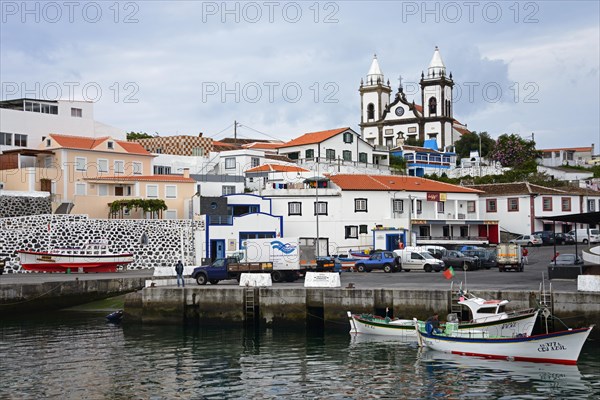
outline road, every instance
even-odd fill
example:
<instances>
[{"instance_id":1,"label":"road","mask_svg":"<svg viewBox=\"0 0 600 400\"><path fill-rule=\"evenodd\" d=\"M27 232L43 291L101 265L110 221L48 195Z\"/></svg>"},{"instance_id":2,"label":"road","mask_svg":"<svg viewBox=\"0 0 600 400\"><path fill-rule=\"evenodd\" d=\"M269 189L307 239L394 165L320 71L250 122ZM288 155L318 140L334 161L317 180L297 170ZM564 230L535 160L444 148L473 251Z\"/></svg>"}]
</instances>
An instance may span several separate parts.
<instances>
[{"instance_id":1,"label":"road","mask_svg":"<svg viewBox=\"0 0 600 400\"><path fill-rule=\"evenodd\" d=\"M538 291L544 275L547 279L547 268L554 253L553 246L529 248L529 264L525 266L525 272L506 271L501 273L496 269L472 271L467 272L455 270L454 283L462 282L472 289L491 290L513 290ZM450 280L445 279L441 273L419 271L403 272L387 274L381 271L374 271L370 273L347 272L341 273L341 286L346 287L351 283L357 288L388 288L392 289L405 288L409 289L424 288L438 289L449 288ZM152 270L136 270L131 271L112 273L82 274L53 274L45 273L5 274L0 277L0 285L31 283L56 282L71 280L117 279L124 277L145 277L152 278ZM554 280L552 283L553 291L577 292L577 280ZM279 287L303 287L303 280L291 283L278 283L273 285ZM575 246L557 246L557 251L563 254L575 252ZM221 281L218 286L234 286L238 284L235 280ZM198 287L195 283L188 279L188 287Z\"/></svg>"}]
</instances>

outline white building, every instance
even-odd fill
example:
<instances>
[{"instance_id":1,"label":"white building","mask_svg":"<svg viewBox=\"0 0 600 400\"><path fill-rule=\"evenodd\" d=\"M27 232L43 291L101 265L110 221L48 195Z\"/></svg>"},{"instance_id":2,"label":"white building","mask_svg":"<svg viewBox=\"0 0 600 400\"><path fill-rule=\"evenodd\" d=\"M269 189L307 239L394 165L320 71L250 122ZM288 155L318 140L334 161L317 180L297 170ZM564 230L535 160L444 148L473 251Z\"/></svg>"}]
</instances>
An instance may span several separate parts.
<instances>
[{"instance_id":1,"label":"white building","mask_svg":"<svg viewBox=\"0 0 600 400\"><path fill-rule=\"evenodd\" d=\"M262 196L272 200L272 214L284 216L284 235L303 238L318 238L327 240L330 254L344 253L348 250L370 248L376 245L389 250L398 248L398 243L416 244L443 243L496 243L498 238L497 221L484 221L478 207L478 191L471 189L415 177L382 175L337 174L328 176L329 181L319 181L319 186L306 189L272 189L263 191ZM409 231L415 239L410 239Z\"/></svg>"},{"instance_id":2,"label":"white building","mask_svg":"<svg viewBox=\"0 0 600 400\"><path fill-rule=\"evenodd\" d=\"M107 136L123 140L127 137L125 131L94 120L93 103L84 101L70 101L64 100L50 101L35 99L22 98L19 99L0 101L0 151L28 148L33 149L37 148L45 137L52 133L89 137L100 137Z\"/></svg>"},{"instance_id":3,"label":"white building","mask_svg":"<svg viewBox=\"0 0 600 400\"><path fill-rule=\"evenodd\" d=\"M318 174L327 172L331 173L340 172L382 173L389 173L389 154L387 150L383 151L376 150L357 133L348 127L307 133L279 146L278 151L280 155L285 155L302 167L314 171Z\"/></svg>"},{"instance_id":4,"label":"white building","mask_svg":"<svg viewBox=\"0 0 600 400\"><path fill-rule=\"evenodd\" d=\"M407 99L401 84L392 102L391 89L389 79L386 83L376 55L373 60L365 81L361 80L359 92L361 97L361 117L360 124L362 137L371 145L392 148L403 144L407 138L425 140L436 139L439 149L445 151L450 150L456 140L460 138L460 129L462 125L453 119L453 85L452 74L447 74L446 69L438 48L436 47L426 74L422 73L420 82L421 90L420 105ZM453 126L456 122L457 128Z\"/></svg>"},{"instance_id":5,"label":"white building","mask_svg":"<svg viewBox=\"0 0 600 400\"><path fill-rule=\"evenodd\" d=\"M501 221L500 226L501 231L519 234L529 234L533 232L545 230L553 230L552 221L544 219L544 217L590 212L600 210L600 192L585 189L573 188L568 190L561 190L522 182L520 183L508 183L480 185L471 185L467 187L481 190L479 205L483 219L492 219ZM557 223L555 232L567 232L574 228L573 224L563 223Z\"/></svg>"},{"instance_id":6,"label":"white building","mask_svg":"<svg viewBox=\"0 0 600 400\"><path fill-rule=\"evenodd\" d=\"M541 149L540 151L542 155L540 162L541 165L548 167L573 166L587 166L591 164L592 157L594 154L594 143L589 147L554 148L550 149Z\"/></svg>"}]
</instances>

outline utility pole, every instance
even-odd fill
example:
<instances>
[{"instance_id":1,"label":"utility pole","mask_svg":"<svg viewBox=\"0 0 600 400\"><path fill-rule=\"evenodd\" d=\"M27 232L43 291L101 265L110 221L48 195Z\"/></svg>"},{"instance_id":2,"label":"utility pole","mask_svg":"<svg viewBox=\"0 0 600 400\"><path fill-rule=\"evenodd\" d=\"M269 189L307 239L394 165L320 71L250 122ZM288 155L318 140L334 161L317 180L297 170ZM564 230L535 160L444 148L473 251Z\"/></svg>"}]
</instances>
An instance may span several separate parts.
<instances>
[{"instance_id":1,"label":"utility pole","mask_svg":"<svg viewBox=\"0 0 600 400\"><path fill-rule=\"evenodd\" d=\"M237 121L234 120L234 144L237 145L237 125L238 127Z\"/></svg>"}]
</instances>

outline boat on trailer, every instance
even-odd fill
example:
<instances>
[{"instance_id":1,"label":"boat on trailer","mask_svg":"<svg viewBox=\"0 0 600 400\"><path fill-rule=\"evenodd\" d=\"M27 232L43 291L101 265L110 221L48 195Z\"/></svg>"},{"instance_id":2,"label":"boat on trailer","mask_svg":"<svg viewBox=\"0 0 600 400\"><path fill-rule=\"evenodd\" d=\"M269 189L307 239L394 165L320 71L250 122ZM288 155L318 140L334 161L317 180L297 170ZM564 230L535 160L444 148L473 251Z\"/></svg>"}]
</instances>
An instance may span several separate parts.
<instances>
[{"instance_id":1,"label":"boat on trailer","mask_svg":"<svg viewBox=\"0 0 600 400\"><path fill-rule=\"evenodd\" d=\"M478 337L455 336L454 332L457 328L457 323L446 324L446 330L441 333L428 333L415 318L413 321L417 335L419 345L443 352L467 356L516 361L541 362L571 365L576 364L582 348L594 325L585 328L571 329L561 331L530 336L508 337L493 337L488 334Z\"/></svg>"},{"instance_id":2,"label":"boat on trailer","mask_svg":"<svg viewBox=\"0 0 600 400\"><path fill-rule=\"evenodd\" d=\"M134 256L130 253L114 253L109 250L107 241L95 241L84 244L81 248L56 248L49 251L34 251L24 250L16 251L19 255L21 265L24 270L44 272L116 272L117 268L134 262Z\"/></svg>"}]
</instances>

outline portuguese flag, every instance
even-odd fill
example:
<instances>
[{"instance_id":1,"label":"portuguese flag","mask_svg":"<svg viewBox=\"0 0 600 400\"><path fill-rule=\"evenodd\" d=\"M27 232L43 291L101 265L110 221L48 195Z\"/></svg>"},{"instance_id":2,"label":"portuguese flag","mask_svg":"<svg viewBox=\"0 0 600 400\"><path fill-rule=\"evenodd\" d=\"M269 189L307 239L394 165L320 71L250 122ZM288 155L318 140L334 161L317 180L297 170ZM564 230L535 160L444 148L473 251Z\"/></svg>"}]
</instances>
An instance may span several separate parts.
<instances>
[{"instance_id":1,"label":"portuguese flag","mask_svg":"<svg viewBox=\"0 0 600 400\"><path fill-rule=\"evenodd\" d=\"M450 266L444 271L443 272L444 277L447 279L452 279L452 276L453 278L455 274L452 266Z\"/></svg>"}]
</instances>

